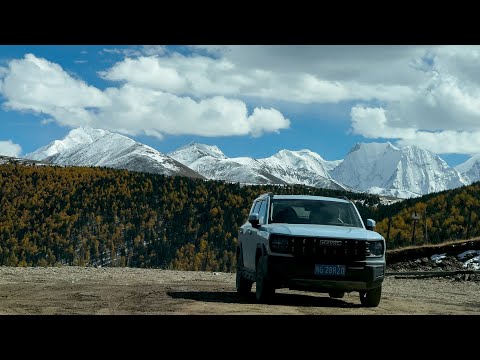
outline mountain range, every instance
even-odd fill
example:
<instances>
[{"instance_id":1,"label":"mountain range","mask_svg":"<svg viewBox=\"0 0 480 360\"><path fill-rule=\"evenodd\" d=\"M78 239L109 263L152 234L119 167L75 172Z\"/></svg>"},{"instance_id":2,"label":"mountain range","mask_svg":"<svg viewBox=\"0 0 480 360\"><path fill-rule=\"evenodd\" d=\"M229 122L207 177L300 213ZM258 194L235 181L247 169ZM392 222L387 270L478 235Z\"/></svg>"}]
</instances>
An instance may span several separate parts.
<instances>
[{"instance_id":1,"label":"mountain range","mask_svg":"<svg viewBox=\"0 0 480 360\"><path fill-rule=\"evenodd\" d=\"M148 146L122 135L104 130L88 128L78 128L69 132L64 139L54 141L25 156L24 158L53 164L69 166L99 166L162 174L172 176L176 175L204 179L210 179L249 184L302 184L316 187L373 193L378 195L402 198L408 198L458 187L480 180L480 155L471 158L464 163L453 168L437 155L416 146L396 147L390 143L358 143L349 152L344 159L332 161L325 160L318 154L307 149L293 151L284 149L267 158L257 159L246 157L228 158L217 146L197 143L190 143L168 154L164 154Z\"/></svg>"},{"instance_id":2,"label":"mountain range","mask_svg":"<svg viewBox=\"0 0 480 360\"><path fill-rule=\"evenodd\" d=\"M203 179L204 177L182 164L158 151L148 146L135 141L125 136L100 129L84 128L78 128L69 132L63 140L56 140L45 146L31 153L25 155L25 158L59 165L72 166L89 166L106 167L136 171L155 173L167 175L177 175Z\"/></svg>"}]
</instances>

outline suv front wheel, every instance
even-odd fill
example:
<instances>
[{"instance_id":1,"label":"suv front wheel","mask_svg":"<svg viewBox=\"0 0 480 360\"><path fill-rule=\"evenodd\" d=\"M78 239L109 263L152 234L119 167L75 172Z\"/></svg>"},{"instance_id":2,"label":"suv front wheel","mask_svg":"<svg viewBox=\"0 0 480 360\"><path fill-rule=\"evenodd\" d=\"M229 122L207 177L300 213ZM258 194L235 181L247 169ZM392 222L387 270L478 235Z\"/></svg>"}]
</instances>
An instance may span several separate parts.
<instances>
[{"instance_id":1,"label":"suv front wheel","mask_svg":"<svg viewBox=\"0 0 480 360\"><path fill-rule=\"evenodd\" d=\"M360 298L361 304L367 307L376 307L380 304L382 286L366 291L360 291Z\"/></svg>"},{"instance_id":2,"label":"suv front wheel","mask_svg":"<svg viewBox=\"0 0 480 360\"><path fill-rule=\"evenodd\" d=\"M275 293L275 288L271 284L266 277L265 270L265 258L262 256L260 256L257 262L256 267L256 296L257 302L262 303L268 303L273 297Z\"/></svg>"}]
</instances>

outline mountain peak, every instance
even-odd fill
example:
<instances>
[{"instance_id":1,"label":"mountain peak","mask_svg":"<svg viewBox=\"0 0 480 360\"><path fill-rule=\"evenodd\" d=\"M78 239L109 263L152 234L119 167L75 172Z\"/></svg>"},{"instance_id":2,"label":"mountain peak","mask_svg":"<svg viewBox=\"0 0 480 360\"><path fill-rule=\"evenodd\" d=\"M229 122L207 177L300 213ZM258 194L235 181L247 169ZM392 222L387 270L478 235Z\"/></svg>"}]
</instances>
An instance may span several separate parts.
<instances>
[{"instance_id":1,"label":"mountain peak","mask_svg":"<svg viewBox=\"0 0 480 360\"><path fill-rule=\"evenodd\" d=\"M112 133L106 130L87 127L80 127L71 130L62 140L54 140L49 144L31 153L25 155L25 158L36 160L42 160L46 158L76 147L90 144L107 135Z\"/></svg>"},{"instance_id":2,"label":"mountain peak","mask_svg":"<svg viewBox=\"0 0 480 360\"><path fill-rule=\"evenodd\" d=\"M356 152L360 150L365 153L368 154L377 154L382 152L388 149L388 150L392 150L399 151L400 149L396 147L392 144L389 142L371 142L367 143L363 142L357 142L351 149L348 153L347 155Z\"/></svg>"},{"instance_id":3,"label":"mountain peak","mask_svg":"<svg viewBox=\"0 0 480 360\"><path fill-rule=\"evenodd\" d=\"M480 154L478 154L465 161L465 162L456 166L455 169L465 178L468 183L472 183L480 180Z\"/></svg>"},{"instance_id":4,"label":"mountain peak","mask_svg":"<svg viewBox=\"0 0 480 360\"><path fill-rule=\"evenodd\" d=\"M392 143L388 141L387 144L387 148L389 148L394 150L398 150L400 149L392 144Z\"/></svg>"},{"instance_id":5,"label":"mountain peak","mask_svg":"<svg viewBox=\"0 0 480 360\"><path fill-rule=\"evenodd\" d=\"M182 150L189 149L195 149L203 151L213 152L215 153L224 155L222 151L215 145L210 145L192 141L186 145L182 146L174 151L175 152Z\"/></svg>"},{"instance_id":6,"label":"mountain peak","mask_svg":"<svg viewBox=\"0 0 480 360\"><path fill-rule=\"evenodd\" d=\"M332 177L336 180L359 191L373 192L379 194L402 194L406 196L408 193L421 195L444 190L460 186L464 184L458 172L448 166L443 159L432 153L415 145L406 146L400 149L394 146L390 142L382 143L357 143L352 149L341 164L331 172Z\"/></svg>"},{"instance_id":7,"label":"mountain peak","mask_svg":"<svg viewBox=\"0 0 480 360\"><path fill-rule=\"evenodd\" d=\"M140 143L126 136L100 129L84 127L71 130L64 139L55 141L25 157L36 160L45 160L55 164L70 166L97 166L168 175L179 175L197 178L203 178L202 176L151 147Z\"/></svg>"},{"instance_id":8,"label":"mountain peak","mask_svg":"<svg viewBox=\"0 0 480 360\"><path fill-rule=\"evenodd\" d=\"M111 133L109 131L101 129L97 129L89 127L77 127L79 128L72 129L66 136L63 140L67 138L78 139L90 138L91 139L97 139Z\"/></svg>"},{"instance_id":9,"label":"mountain peak","mask_svg":"<svg viewBox=\"0 0 480 360\"><path fill-rule=\"evenodd\" d=\"M187 166L192 164L199 159L205 157L212 157L216 159L227 159L223 152L215 145L209 145L196 142L192 142L188 144L179 148L168 154L172 158Z\"/></svg>"}]
</instances>

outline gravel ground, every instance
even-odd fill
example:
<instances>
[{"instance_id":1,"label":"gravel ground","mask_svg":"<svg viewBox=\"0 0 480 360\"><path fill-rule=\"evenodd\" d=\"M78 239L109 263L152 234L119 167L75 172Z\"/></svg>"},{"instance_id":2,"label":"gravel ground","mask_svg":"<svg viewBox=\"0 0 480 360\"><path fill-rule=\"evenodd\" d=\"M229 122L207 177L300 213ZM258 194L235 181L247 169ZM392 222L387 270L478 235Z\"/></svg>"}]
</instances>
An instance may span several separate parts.
<instances>
[{"instance_id":1,"label":"gravel ground","mask_svg":"<svg viewBox=\"0 0 480 360\"><path fill-rule=\"evenodd\" d=\"M250 297L242 298L235 293L235 274L229 273L194 272L162 270L155 269L111 268L56 267L48 268L22 268L0 267L0 314L269 314L480 314L480 283L476 281L463 281L456 279L435 278L423 279L407 279L388 277L384 280L382 300L378 308L361 308L357 292L347 293L343 299L330 299L327 294L309 293L284 289L278 290L273 304L268 305L256 304L253 289Z\"/></svg>"}]
</instances>

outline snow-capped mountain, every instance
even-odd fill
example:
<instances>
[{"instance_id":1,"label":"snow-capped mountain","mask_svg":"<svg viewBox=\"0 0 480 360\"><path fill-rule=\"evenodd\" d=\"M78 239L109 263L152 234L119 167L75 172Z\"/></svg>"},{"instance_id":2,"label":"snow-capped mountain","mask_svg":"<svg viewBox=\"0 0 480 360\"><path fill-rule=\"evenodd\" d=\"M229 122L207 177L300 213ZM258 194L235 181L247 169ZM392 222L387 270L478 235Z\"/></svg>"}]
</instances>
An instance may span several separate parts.
<instances>
[{"instance_id":1,"label":"snow-capped mountain","mask_svg":"<svg viewBox=\"0 0 480 360\"><path fill-rule=\"evenodd\" d=\"M474 156L463 163L454 168L464 177L466 182L469 184L480 180L480 154L475 156Z\"/></svg>"},{"instance_id":2,"label":"snow-capped mountain","mask_svg":"<svg viewBox=\"0 0 480 360\"><path fill-rule=\"evenodd\" d=\"M76 166L98 166L169 175L178 175L199 178L204 178L189 168L148 146L137 142L125 136L100 129L84 128L78 128L71 131L64 139L55 141L25 156L26 159L40 160L59 165Z\"/></svg>"},{"instance_id":3,"label":"snow-capped mountain","mask_svg":"<svg viewBox=\"0 0 480 360\"><path fill-rule=\"evenodd\" d=\"M172 158L209 179L254 184L287 184L284 181L270 174L263 164L259 161L249 157L227 158L220 149L216 146L195 143L191 143L168 154Z\"/></svg>"},{"instance_id":4,"label":"snow-capped mountain","mask_svg":"<svg viewBox=\"0 0 480 360\"><path fill-rule=\"evenodd\" d=\"M319 155L308 150L295 151L283 150L269 158L263 159L255 159L248 157L227 158L219 148L215 146L192 143L168 154L173 158L210 179L256 184L303 184L312 186L336 189L343 189L344 187L331 178L324 166L335 167L337 162L329 162L323 159Z\"/></svg>"},{"instance_id":5,"label":"snow-capped mountain","mask_svg":"<svg viewBox=\"0 0 480 360\"><path fill-rule=\"evenodd\" d=\"M39 166L48 165L52 165L52 164L35 160L26 159L22 158L12 157L0 155L0 165L3 164L19 164L29 166L34 165Z\"/></svg>"},{"instance_id":6,"label":"snow-capped mountain","mask_svg":"<svg viewBox=\"0 0 480 360\"><path fill-rule=\"evenodd\" d=\"M448 166L444 160L429 151L413 146L398 148L388 143L360 143L353 147L340 165L331 171L331 176L338 181L351 187L357 191L363 191L380 195L408 198L458 187L466 184L464 180L458 171Z\"/></svg>"},{"instance_id":7,"label":"snow-capped mountain","mask_svg":"<svg viewBox=\"0 0 480 360\"><path fill-rule=\"evenodd\" d=\"M398 148L389 143L360 143L353 147L344 160L326 161L318 154L306 149L297 151L283 150L267 158L257 159L246 157L228 158L217 146L195 143L191 143L172 152L168 156L146 145L137 142L125 136L100 129L80 128L72 130L63 140L57 140L25 156L25 158L54 164L70 166L97 166L126 169L136 171L204 178L249 184L301 184L323 188L351 190L401 198L407 198L454 188L480 180L480 155L474 157L452 169L441 158L426 150L413 146ZM0 158L0 163L8 161Z\"/></svg>"},{"instance_id":8,"label":"snow-capped mountain","mask_svg":"<svg viewBox=\"0 0 480 360\"><path fill-rule=\"evenodd\" d=\"M189 144L184 146L168 154L171 157L185 165L194 163L197 160L203 157L209 156L218 159L228 159L217 146L201 144L193 142Z\"/></svg>"},{"instance_id":9,"label":"snow-capped mountain","mask_svg":"<svg viewBox=\"0 0 480 360\"><path fill-rule=\"evenodd\" d=\"M268 158L258 160L263 163L271 174L290 184L303 184L316 187L339 189L344 189L345 187L334 180L330 175L326 167L334 169L339 161L334 161L330 162L325 160L318 154L307 149L296 151L292 151L284 149Z\"/></svg>"},{"instance_id":10,"label":"snow-capped mountain","mask_svg":"<svg viewBox=\"0 0 480 360\"><path fill-rule=\"evenodd\" d=\"M33 152L25 155L26 158L33 160L42 160L54 155L58 154L83 145L88 145L109 134L109 132L101 129L83 128L78 128L69 132L65 138L61 140L55 140L49 144L40 148Z\"/></svg>"}]
</instances>

